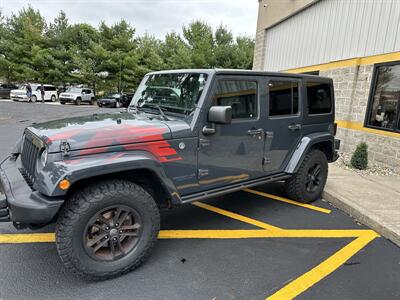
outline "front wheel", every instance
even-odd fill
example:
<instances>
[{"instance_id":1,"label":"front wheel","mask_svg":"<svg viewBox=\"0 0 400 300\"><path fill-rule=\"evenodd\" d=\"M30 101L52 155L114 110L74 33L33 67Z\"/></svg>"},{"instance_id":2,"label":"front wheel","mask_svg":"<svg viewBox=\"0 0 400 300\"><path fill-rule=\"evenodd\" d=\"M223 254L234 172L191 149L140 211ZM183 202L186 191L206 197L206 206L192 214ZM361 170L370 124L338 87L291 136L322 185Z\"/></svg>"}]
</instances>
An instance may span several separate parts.
<instances>
[{"instance_id":1,"label":"front wheel","mask_svg":"<svg viewBox=\"0 0 400 300\"><path fill-rule=\"evenodd\" d=\"M87 187L73 195L67 202L60 213L56 228L56 242L58 253L66 268L81 277L93 280L104 280L124 274L138 267L150 253L156 241L160 225L160 217L158 208L152 197L140 186L131 182L122 180L107 180Z\"/></svg>"},{"instance_id":2,"label":"front wheel","mask_svg":"<svg viewBox=\"0 0 400 300\"><path fill-rule=\"evenodd\" d=\"M81 98L77 98L74 103L76 104L74 105L80 105L81 103Z\"/></svg>"},{"instance_id":3,"label":"front wheel","mask_svg":"<svg viewBox=\"0 0 400 300\"><path fill-rule=\"evenodd\" d=\"M328 163L325 154L319 150L314 149L309 152L304 159L297 173L286 181L286 191L289 197L303 203L310 203L320 198L326 183L328 172Z\"/></svg>"},{"instance_id":4,"label":"front wheel","mask_svg":"<svg viewBox=\"0 0 400 300\"><path fill-rule=\"evenodd\" d=\"M34 94L31 98L31 102L35 103L37 100L37 98Z\"/></svg>"}]
</instances>

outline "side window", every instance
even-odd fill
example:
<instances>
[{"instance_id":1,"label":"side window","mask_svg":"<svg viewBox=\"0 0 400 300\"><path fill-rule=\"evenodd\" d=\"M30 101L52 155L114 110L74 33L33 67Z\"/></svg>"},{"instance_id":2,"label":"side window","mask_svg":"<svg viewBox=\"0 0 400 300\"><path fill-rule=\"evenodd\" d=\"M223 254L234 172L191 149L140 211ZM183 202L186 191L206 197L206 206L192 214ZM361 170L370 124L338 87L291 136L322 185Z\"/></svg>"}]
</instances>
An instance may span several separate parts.
<instances>
[{"instance_id":1,"label":"side window","mask_svg":"<svg viewBox=\"0 0 400 300\"><path fill-rule=\"evenodd\" d=\"M307 82L306 86L307 90L308 110L308 115L329 113L332 111L331 84L316 82Z\"/></svg>"},{"instance_id":2,"label":"side window","mask_svg":"<svg viewBox=\"0 0 400 300\"><path fill-rule=\"evenodd\" d=\"M213 98L213 106L232 106L232 119L241 119L256 118L258 115L258 107L257 86L257 82L253 81L239 80L220 80L217 85L217 88Z\"/></svg>"},{"instance_id":3,"label":"side window","mask_svg":"<svg viewBox=\"0 0 400 300\"><path fill-rule=\"evenodd\" d=\"M268 82L269 90L269 116L283 116L294 115L298 114L299 110L299 83L296 81L284 81L272 80Z\"/></svg>"}]
</instances>

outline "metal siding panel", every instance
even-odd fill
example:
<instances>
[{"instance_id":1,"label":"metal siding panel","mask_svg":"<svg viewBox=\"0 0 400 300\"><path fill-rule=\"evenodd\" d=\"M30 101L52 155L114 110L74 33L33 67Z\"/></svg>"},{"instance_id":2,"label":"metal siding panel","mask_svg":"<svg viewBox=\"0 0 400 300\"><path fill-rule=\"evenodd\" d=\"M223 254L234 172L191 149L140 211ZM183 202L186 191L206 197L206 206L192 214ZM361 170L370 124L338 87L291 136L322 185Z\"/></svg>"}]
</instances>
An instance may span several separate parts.
<instances>
[{"instance_id":1,"label":"metal siding panel","mask_svg":"<svg viewBox=\"0 0 400 300\"><path fill-rule=\"evenodd\" d=\"M332 61L392 52L400 50L400 0L376 0L372 1L366 0L321 0L308 8L277 25L267 30L265 49L265 68L274 71L324 63Z\"/></svg>"},{"instance_id":2,"label":"metal siding panel","mask_svg":"<svg viewBox=\"0 0 400 300\"><path fill-rule=\"evenodd\" d=\"M393 19L393 22L398 24L394 26L397 27L394 31L395 32L394 36L394 39L393 48L388 47L391 49L391 52L398 51L400 48L400 3L397 1L395 1L395 6L397 14L397 21L394 17Z\"/></svg>"},{"instance_id":3,"label":"metal siding panel","mask_svg":"<svg viewBox=\"0 0 400 300\"><path fill-rule=\"evenodd\" d=\"M400 19L400 2L397 0L392 0L391 3L390 11L388 19L388 24L386 34L385 36L384 49L387 49L389 52L394 51L394 46L395 44L398 25L398 21L396 21Z\"/></svg>"}]
</instances>

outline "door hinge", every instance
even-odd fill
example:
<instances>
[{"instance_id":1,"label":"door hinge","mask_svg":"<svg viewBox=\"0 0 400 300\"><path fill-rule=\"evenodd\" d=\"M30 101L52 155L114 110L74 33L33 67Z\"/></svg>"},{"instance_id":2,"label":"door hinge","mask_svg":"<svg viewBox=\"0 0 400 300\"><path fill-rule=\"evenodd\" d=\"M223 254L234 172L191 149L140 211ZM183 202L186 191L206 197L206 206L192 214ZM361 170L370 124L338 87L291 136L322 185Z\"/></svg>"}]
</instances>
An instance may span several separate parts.
<instances>
[{"instance_id":1,"label":"door hinge","mask_svg":"<svg viewBox=\"0 0 400 300\"><path fill-rule=\"evenodd\" d=\"M207 169L198 169L198 178L201 178L207 176L209 174L209 170Z\"/></svg>"},{"instance_id":2,"label":"door hinge","mask_svg":"<svg viewBox=\"0 0 400 300\"><path fill-rule=\"evenodd\" d=\"M200 138L199 143L200 148L207 147L210 145L210 141L207 139L201 139Z\"/></svg>"}]
</instances>

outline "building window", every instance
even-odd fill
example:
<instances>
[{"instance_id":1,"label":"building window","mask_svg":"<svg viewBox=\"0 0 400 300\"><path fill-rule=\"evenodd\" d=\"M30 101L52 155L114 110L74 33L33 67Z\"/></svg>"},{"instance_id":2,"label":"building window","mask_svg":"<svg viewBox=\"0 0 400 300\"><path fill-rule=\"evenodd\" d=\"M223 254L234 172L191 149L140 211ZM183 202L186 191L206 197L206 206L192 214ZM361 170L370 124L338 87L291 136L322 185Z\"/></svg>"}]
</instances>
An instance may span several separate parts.
<instances>
[{"instance_id":1,"label":"building window","mask_svg":"<svg viewBox=\"0 0 400 300\"><path fill-rule=\"evenodd\" d=\"M391 131L400 131L400 62L385 64L376 66L374 72L370 97L369 98L369 107L366 122L366 126Z\"/></svg>"},{"instance_id":2,"label":"building window","mask_svg":"<svg viewBox=\"0 0 400 300\"><path fill-rule=\"evenodd\" d=\"M309 115L322 114L331 113L332 109L332 105L331 88L330 84L317 82L308 81L306 87L307 85L307 99L308 113Z\"/></svg>"},{"instance_id":3,"label":"building window","mask_svg":"<svg viewBox=\"0 0 400 300\"><path fill-rule=\"evenodd\" d=\"M273 80L268 82L269 90L269 116L277 116L294 115L298 113L299 107L299 85L297 81L277 81Z\"/></svg>"},{"instance_id":4,"label":"building window","mask_svg":"<svg viewBox=\"0 0 400 300\"><path fill-rule=\"evenodd\" d=\"M253 81L237 80L222 80L218 82L216 92L213 99L213 106L232 106L232 118L235 119L257 118L257 104L258 100L257 95L257 83Z\"/></svg>"}]
</instances>

